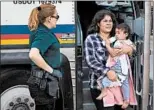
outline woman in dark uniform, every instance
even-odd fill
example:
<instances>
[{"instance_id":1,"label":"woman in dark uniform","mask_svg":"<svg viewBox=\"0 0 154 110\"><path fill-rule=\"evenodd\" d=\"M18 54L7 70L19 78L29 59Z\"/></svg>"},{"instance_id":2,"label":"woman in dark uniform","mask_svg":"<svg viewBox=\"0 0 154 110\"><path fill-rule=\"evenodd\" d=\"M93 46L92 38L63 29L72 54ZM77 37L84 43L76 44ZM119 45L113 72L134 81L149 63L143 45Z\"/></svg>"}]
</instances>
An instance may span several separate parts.
<instances>
[{"instance_id":1,"label":"woman in dark uniform","mask_svg":"<svg viewBox=\"0 0 154 110\"><path fill-rule=\"evenodd\" d=\"M31 95L39 106L36 107L37 110L39 109L42 110L51 110L53 107L53 97L48 94L46 90L46 86L47 87L45 82L49 80L44 80L44 82L40 79L43 77L45 77L45 74L48 73L48 76L53 76L57 77L57 79L62 77L62 74L59 69L60 65L60 45L58 40L54 34L55 33L52 33L51 29L56 27L56 24L59 17L55 6L51 4L43 4L33 9L30 15L29 20L28 26L31 32L30 37L30 49L29 56L32 61L31 63L32 67L32 74L29 79L28 82Z\"/></svg>"}]
</instances>

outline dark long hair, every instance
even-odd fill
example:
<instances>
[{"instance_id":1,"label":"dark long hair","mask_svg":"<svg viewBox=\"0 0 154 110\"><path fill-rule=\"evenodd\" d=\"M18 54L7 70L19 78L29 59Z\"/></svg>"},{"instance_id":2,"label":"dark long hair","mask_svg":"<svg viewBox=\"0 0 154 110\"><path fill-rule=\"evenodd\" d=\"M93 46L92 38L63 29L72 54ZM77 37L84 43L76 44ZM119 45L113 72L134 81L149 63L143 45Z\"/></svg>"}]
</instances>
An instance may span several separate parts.
<instances>
[{"instance_id":1,"label":"dark long hair","mask_svg":"<svg viewBox=\"0 0 154 110\"><path fill-rule=\"evenodd\" d=\"M94 17L91 24L88 29L87 34L87 35L95 33L97 33L101 30L100 29L98 25L98 22L99 24L101 20L105 18L104 17L107 15L110 16L113 22L113 27L110 33L110 36L114 36L115 32L115 30L117 23L115 15L110 11L108 10L101 10L97 12Z\"/></svg>"}]
</instances>

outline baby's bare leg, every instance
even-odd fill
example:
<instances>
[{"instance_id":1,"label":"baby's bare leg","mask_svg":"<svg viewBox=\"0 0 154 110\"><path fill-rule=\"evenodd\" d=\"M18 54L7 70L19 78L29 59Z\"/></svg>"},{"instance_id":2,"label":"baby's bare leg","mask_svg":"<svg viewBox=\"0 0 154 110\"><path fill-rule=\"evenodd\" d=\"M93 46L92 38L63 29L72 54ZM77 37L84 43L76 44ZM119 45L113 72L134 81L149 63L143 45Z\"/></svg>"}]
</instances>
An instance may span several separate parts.
<instances>
[{"instance_id":1,"label":"baby's bare leg","mask_svg":"<svg viewBox=\"0 0 154 110\"><path fill-rule=\"evenodd\" d=\"M101 94L95 99L99 100L103 100L101 99L107 95L107 90L108 89L104 88L101 90Z\"/></svg>"},{"instance_id":2,"label":"baby's bare leg","mask_svg":"<svg viewBox=\"0 0 154 110\"><path fill-rule=\"evenodd\" d=\"M129 101L125 100L124 103L123 103L121 108L124 109L126 109L128 107L129 103Z\"/></svg>"},{"instance_id":3,"label":"baby's bare leg","mask_svg":"<svg viewBox=\"0 0 154 110\"><path fill-rule=\"evenodd\" d=\"M123 109L126 109L128 107L129 103L129 96L130 98L129 92L130 91L129 88L128 76L124 81L121 87L122 89L123 96L124 98L124 102L122 106Z\"/></svg>"}]
</instances>

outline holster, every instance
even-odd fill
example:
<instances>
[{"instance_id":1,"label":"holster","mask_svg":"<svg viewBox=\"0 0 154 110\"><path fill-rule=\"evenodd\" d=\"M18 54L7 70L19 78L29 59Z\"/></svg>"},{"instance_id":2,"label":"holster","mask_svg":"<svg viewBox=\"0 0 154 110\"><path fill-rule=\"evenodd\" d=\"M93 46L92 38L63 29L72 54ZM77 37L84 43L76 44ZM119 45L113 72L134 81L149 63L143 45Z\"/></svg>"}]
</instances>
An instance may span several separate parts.
<instances>
[{"instance_id":1,"label":"holster","mask_svg":"<svg viewBox=\"0 0 154 110\"><path fill-rule=\"evenodd\" d=\"M54 97L55 98L59 98L59 82L57 78L51 75L48 76L47 88L47 92L49 95Z\"/></svg>"},{"instance_id":2,"label":"holster","mask_svg":"<svg viewBox=\"0 0 154 110\"><path fill-rule=\"evenodd\" d=\"M46 93L55 98L59 98L59 83L58 78L57 78L53 76L49 73L45 71L41 70L32 70L31 75L27 82L27 83L31 84L35 84L39 86L38 87L41 89L39 90L44 90Z\"/></svg>"}]
</instances>

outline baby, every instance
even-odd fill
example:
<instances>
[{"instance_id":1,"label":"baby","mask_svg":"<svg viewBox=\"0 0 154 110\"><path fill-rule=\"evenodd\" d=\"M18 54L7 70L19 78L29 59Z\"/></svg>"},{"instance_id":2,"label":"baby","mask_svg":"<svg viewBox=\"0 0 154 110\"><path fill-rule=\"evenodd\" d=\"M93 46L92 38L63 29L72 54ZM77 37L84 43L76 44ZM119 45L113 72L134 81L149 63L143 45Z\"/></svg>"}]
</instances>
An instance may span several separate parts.
<instances>
[{"instance_id":1,"label":"baby","mask_svg":"<svg viewBox=\"0 0 154 110\"><path fill-rule=\"evenodd\" d=\"M99 83L101 79L102 90L101 88L101 93L97 98L98 100L102 100L102 98L106 95L106 88L108 87L121 86L124 100L124 102L122 106L123 109L127 108L129 104L129 84L128 80L129 72L129 68L128 64L129 62L128 55L126 54L122 54L122 55L114 57L112 57L109 55L106 65L108 67L112 70L115 71L117 77L117 81L112 82L114 81L109 80L107 76L98 78L98 83ZM130 34L130 29L128 25L123 23L121 24L119 24L116 28L116 33L115 37L110 38L109 41L105 42L101 42L104 44L102 45L110 46L110 42L111 43L115 42L113 46L115 48L119 48L124 44L126 44L132 46L135 50L136 48L135 46L129 38Z\"/></svg>"}]
</instances>

